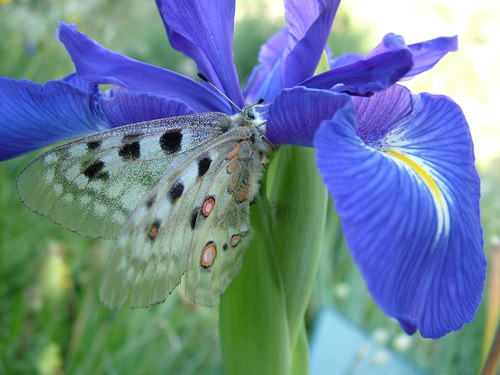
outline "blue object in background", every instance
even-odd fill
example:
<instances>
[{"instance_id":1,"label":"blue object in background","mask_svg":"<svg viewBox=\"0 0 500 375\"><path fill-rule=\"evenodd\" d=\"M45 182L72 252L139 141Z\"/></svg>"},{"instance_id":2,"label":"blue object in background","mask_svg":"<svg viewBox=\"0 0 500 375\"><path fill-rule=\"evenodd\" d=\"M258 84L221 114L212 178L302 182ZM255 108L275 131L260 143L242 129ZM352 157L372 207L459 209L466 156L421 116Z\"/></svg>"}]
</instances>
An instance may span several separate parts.
<instances>
[{"instance_id":1,"label":"blue object in background","mask_svg":"<svg viewBox=\"0 0 500 375\"><path fill-rule=\"evenodd\" d=\"M311 343L310 371L311 375L355 375L359 374L366 375L427 375L427 373L398 354L379 344L353 323L331 308L325 308L320 311L312 336Z\"/></svg>"}]
</instances>

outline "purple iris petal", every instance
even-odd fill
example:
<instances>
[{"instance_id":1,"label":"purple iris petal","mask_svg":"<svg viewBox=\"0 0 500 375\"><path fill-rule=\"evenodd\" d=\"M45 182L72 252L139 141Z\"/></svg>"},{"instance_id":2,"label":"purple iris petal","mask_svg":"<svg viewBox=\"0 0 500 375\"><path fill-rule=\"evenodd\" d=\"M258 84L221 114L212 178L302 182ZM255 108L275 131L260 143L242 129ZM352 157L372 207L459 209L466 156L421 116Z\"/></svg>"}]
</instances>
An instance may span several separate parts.
<instances>
[{"instance_id":1,"label":"purple iris petal","mask_svg":"<svg viewBox=\"0 0 500 375\"><path fill-rule=\"evenodd\" d=\"M58 37L65 46L75 65L78 74L84 79L96 83L102 83L115 84L133 90L182 100L196 111L212 111L217 110L232 113L228 103L219 95L213 93L205 87L190 79L177 73L135 60L104 48L84 34L79 32L75 25L70 25L60 22L58 30Z\"/></svg>"},{"instance_id":2,"label":"purple iris petal","mask_svg":"<svg viewBox=\"0 0 500 375\"><path fill-rule=\"evenodd\" d=\"M107 129L110 125L104 114L99 109L97 103L97 97L92 93L84 91L66 82L60 81L49 81L44 86L24 80L17 80L0 77L0 92L2 92L2 99L0 103L0 160L5 160L65 139Z\"/></svg>"},{"instance_id":3,"label":"purple iris petal","mask_svg":"<svg viewBox=\"0 0 500 375\"><path fill-rule=\"evenodd\" d=\"M286 27L276 33L265 43L261 47L259 51L258 61L262 65L267 68L268 71L272 69L276 62L281 58L285 48L289 36Z\"/></svg>"},{"instance_id":4,"label":"purple iris petal","mask_svg":"<svg viewBox=\"0 0 500 375\"><path fill-rule=\"evenodd\" d=\"M279 66L278 63L283 53L286 46L288 35L287 29L282 29L271 37L266 43L261 46L258 59L259 63L253 70L248 79L243 92L246 99L252 104L262 97L272 100L271 96L266 94L278 90L281 86L281 82L279 74L273 74L273 70L277 70ZM275 83L271 82L274 77Z\"/></svg>"},{"instance_id":5,"label":"purple iris petal","mask_svg":"<svg viewBox=\"0 0 500 375\"><path fill-rule=\"evenodd\" d=\"M390 33L385 35L381 43L374 48L366 57L372 57L383 53L405 49L408 48L402 36L392 33Z\"/></svg>"},{"instance_id":6,"label":"purple iris petal","mask_svg":"<svg viewBox=\"0 0 500 375\"><path fill-rule=\"evenodd\" d=\"M330 61L330 69L335 69L340 67L343 66L352 64L364 58L363 57L363 56L359 54L349 53L341 55L331 60Z\"/></svg>"},{"instance_id":7,"label":"purple iris petal","mask_svg":"<svg viewBox=\"0 0 500 375\"><path fill-rule=\"evenodd\" d=\"M157 5L165 25L172 46L190 57L197 63L199 71L206 76L230 98L242 108L245 104L243 99L235 66L232 49L232 40L234 28L234 0L178 0L174 1L156 0Z\"/></svg>"},{"instance_id":8,"label":"purple iris petal","mask_svg":"<svg viewBox=\"0 0 500 375\"><path fill-rule=\"evenodd\" d=\"M282 58L285 64L281 71L284 87L291 87L311 76L315 71L325 47L331 28L332 23L341 0L321 0L311 1L306 3L301 0L289 0L285 2L285 15L287 23L287 28L289 35L287 45Z\"/></svg>"},{"instance_id":9,"label":"purple iris petal","mask_svg":"<svg viewBox=\"0 0 500 375\"><path fill-rule=\"evenodd\" d=\"M307 2L299 0L290 0L285 2L285 13L287 24L286 28L271 38L260 51L259 59L260 65L255 68L251 76L245 92L253 100L263 97L270 102L275 98L280 89L292 87L312 75L317 67L328 38L332 23L340 1L336 0L328 0L324 1L318 0Z\"/></svg>"},{"instance_id":10,"label":"purple iris petal","mask_svg":"<svg viewBox=\"0 0 500 375\"><path fill-rule=\"evenodd\" d=\"M73 73L60 80L64 82L65 82L83 91L87 92L91 92L97 94L99 93L98 85L96 83L86 80L85 80L79 75L75 73Z\"/></svg>"},{"instance_id":11,"label":"purple iris petal","mask_svg":"<svg viewBox=\"0 0 500 375\"><path fill-rule=\"evenodd\" d=\"M309 89L302 87L297 87L282 90L274 102L269 109L269 115L266 127L266 134L268 138L273 144L280 145L286 144L304 146L312 146L315 134L322 120L331 118L337 110L343 107L350 101L350 97L346 95L324 90Z\"/></svg>"},{"instance_id":12,"label":"purple iris petal","mask_svg":"<svg viewBox=\"0 0 500 375\"><path fill-rule=\"evenodd\" d=\"M361 96L368 96L374 93L385 89L399 80L410 70L413 64L411 52L407 48L403 47L400 49L394 49L378 54L370 55L356 62L336 68L312 77L301 83L301 85L312 88L318 88L331 89L337 92L344 92Z\"/></svg>"},{"instance_id":13,"label":"purple iris petal","mask_svg":"<svg viewBox=\"0 0 500 375\"><path fill-rule=\"evenodd\" d=\"M385 128L385 135L376 137L376 142L365 136L361 138L354 132L356 128L378 132L376 123L356 125L355 114L347 109L340 110L331 121L324 121L316 134L315 143L318 167L334 200L343 225L346 240L374 298L387 314L398 319L405 330L411 334L418 329L424 337L437 338L451 331L460 329L464 323L471 321L480 302L485 279L486 261L482 250L483 244L479 210L479 179L474 166L473 147L467 124L459 107L446 97L423 94L412 97L412 112ZM378 100L376 95L369 100Z\"/></svg>"},{"instance_id":14,"label":"purple iris petal","mask_svg":"<svg viewBox=\"0 0 500 375\"><path fill-rule=\"evenodd\" d=\"M109 121L113 127L145 121L174 116L194 113L194 110L187 106L184 102L169 98L142 93L132 92L124 92L109 96L102 96L100 100L101 111L105 114Z\"/></svg>"},{"instance_id":15,"label":"purple iris petal","mask_svg":"<svg viewBox=\"0 0 500 375\"><path fill-rule=\"evenodd\" d=\"M356 130L357 135L367 143L372 144L378 142L381 138L385 137L389 129L390 129L405 116L410 113L412 106L412 98L405 87L398 85L393 85L386 90L376 93L372 98L354 97L353 101L355 105L357 122L358 126Z\"/></svg>"},{"instance_id":16,"label":"purple iris petal","mask_svg":"<svg viewBox=\"0 0 500 375\"><path fill-rule=\"evenodd\" d=\"M449 52L456 51L458 48L458 38L454 36L452 37L442 37L419 43L409 45L408 47L411 51L413 55L414 65L410 72L406 74L405 79L419 74L430 69L435 65Z\"/></svg>"},{"instance_id":17,"label":"purple iris petal","mask_svg":"<svg viewBox=\"0 0 500 375\"><path fill-rule=\"evenodd\" d=\"M390 33L385 36L380 44L375 47L366 57L354 54L348 54L340 56L332 61L330 64L331 69L335 69L344 66L356 63L357 61L366 60L377 55L389 52L407 49L411 52L413 64L410 70L401 78L403 79L412 77L430 69L436 64L449 52L456 51L458 47L458 40L456 36L452 37L442 37L406 46L403 38L399 35Z\"/></svg>"}]
</instances>

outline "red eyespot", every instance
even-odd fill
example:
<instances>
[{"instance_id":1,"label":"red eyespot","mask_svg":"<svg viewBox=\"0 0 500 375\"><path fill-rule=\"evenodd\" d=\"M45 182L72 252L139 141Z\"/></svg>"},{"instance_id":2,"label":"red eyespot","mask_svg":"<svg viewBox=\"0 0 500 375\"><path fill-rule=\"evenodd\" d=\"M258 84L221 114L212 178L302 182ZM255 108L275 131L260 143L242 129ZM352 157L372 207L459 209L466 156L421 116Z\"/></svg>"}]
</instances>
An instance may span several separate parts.
<instances>
[{"instance_id":1,"label":"red eyespot","mask_svg":"<svg viewBox=\"0 0 500 375\"><path fill-rule=\"evenodd\" d=\"M230 244L232 247L236 247L239 243L241 240L241 236L239 235L233 235L230 240Z\"/></svg>"},{"instance_id":2,"label":"red eyespot","mask_svg":"<svg viewBox=\"0 0 500 375\"><path fill-rule=\"evenodd\" d=\"M160 221L159 220L155 220L151 226L148 234L151 241L155 240L158 234L159 229L160 225Z\"/></svg>"},{"instance_id":3,"label":"red eyespot","mask_svg":"<svg viewBox=\"0 0 500 375\"><path fill-rule=\"evenodd\" d=\"M206 269L210 268L213 264L217 253L216 248L213 242L208 242L203 249L201 255L201 266Z\"/></svg>"},{"instance_id":4,"label":"red eyespot","mask_svg":"<svg viewBox=\"0 0 500 375\"><path fill-rule=\"evenodd\" d=\"M202 208L202 214L206 217L208 217L210 215L213 210L215 206L215 198L211 196L208 196L203 203Z\"/></svg>"}]
</instances>

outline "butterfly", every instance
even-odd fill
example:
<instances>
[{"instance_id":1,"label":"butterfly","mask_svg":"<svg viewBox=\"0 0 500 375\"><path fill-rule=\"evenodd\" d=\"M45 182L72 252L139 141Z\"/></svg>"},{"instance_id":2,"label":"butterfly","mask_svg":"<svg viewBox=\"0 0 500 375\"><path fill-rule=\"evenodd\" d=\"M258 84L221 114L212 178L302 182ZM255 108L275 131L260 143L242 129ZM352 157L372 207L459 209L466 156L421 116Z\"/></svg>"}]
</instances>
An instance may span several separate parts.
<instances>
[{"instance_id":1,"label":"butterfly","mask_svg":"<svg viewBox=\"0 0 500 375\"><path fill-rule=\"evenodd\" d=\"M270 147L264 136L265 123L253 105L249 105L233 116L217 112L192 114L136 123L92 134L55 148L33 160L21 173L17 180L18 195L26 207L51 219L65 228L85 236L116 239L99 292L102 300L109 308L120 308L127 300L131 308L143 307L162 302L183 279L186 297L196 304L212 306L239 272L249 239L249 205L257 194L263 169Z\"/></svg>"}]
</instances>

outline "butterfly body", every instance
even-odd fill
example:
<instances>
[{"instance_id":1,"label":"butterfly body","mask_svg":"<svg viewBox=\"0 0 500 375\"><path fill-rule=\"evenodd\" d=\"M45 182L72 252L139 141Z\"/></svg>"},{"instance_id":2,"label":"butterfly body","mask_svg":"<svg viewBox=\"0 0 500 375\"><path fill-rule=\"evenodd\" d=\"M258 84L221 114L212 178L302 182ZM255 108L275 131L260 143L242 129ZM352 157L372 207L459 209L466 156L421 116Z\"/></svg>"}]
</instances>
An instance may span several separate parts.
<instances>
[{"instance_id":1,"label":"butterfly body","mask_svg":"<svg viewBox=\"0 0 500 375\"><path fill-rule=\"evenodd\" d=\"M263 122L250 105L234 116L212 112L161 119L123 126L84 137L56 148L40 156L27 166L19 176L17 185L20 198L27 207L50 218L63 227L91 237L117 238L109 260L101 291L101 297L106 305L117 309L128 299L132 307L140 307L162 302L184 277L186 297L198 304L211 306L239 272L250 230L248 216L249 203L255 198L269 147L263 136Z\"/></svg>"}]
</instances>

